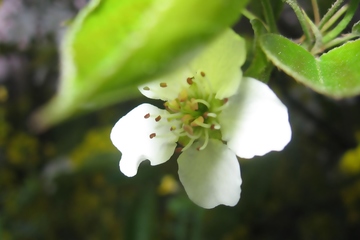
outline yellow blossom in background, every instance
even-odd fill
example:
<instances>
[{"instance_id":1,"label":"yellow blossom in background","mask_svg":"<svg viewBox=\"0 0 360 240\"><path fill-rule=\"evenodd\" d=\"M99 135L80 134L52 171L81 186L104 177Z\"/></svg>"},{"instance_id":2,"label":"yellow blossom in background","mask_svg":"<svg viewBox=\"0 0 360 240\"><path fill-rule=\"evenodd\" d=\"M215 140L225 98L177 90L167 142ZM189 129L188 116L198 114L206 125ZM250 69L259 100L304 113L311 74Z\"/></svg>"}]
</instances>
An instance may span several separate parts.
<instances>
[{"instance_id":1,"label":"yellow blossom in background","mask_svg":"<svg viewBox=\"0 0 360 240\"><path fill-rule=\"evenodd\" d=\"M344 173L348 174L355 175L360 173L360 143L357 147L357 148L349 150L345 153L340 161L340 170Z\"/></svg>"},{"instance_id":2,"label":"yellow blossom in background","mask_svg":"<svg viewBox=\"0 0 360 240\"><path fill-rule=\"evenodd\" d=\"M83 142L78 145L73 151L70 156L71 160L75 167L79 167L92 157L98 154L105 153L118 152L114 148L108 136L111 130L111 127L104 127L102 128L93 129L88 132L84 138Z\"/></svg>"}]
</instances>

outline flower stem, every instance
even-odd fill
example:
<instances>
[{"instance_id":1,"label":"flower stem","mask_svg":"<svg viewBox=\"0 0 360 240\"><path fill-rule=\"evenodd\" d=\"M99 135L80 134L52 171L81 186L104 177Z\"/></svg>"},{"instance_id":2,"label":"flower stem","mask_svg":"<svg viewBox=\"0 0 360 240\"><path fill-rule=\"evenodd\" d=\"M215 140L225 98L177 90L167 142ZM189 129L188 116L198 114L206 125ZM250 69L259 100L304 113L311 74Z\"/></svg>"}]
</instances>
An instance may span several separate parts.
<instances>
[{"instance_id":1,"label":"flower stem","mask_svg":"<svg viewBox=\"0 0 360 240\"><path fill-rule=\"evenodd\" d=\"M264 13L265 19L266 22L268 26L271 33L277 33L278 31L276 24L275 18L273 12L273 10L269 1L270 0L263 0L261 1Z\"/></svg>"},{"instance_id":2,"label":"flower stem","mask_svg":"<svg viewBox=\"0 0 360 240\"><path fill-rule=\"evenodd\" d=\"M325 44L329 42L339 35L346 27L353 17L359 4L360 0L351 0L349 4L348 10L345 15L344 17L336 27L324 36L323 41L324 45Z\"/></svg>"},{"instance_id":3,"label":"flower stem","mask_svg":"<svg viewBox=\"0 0 360 240\"><path fill-rule=\"evenodd\" d=\"M313 11L314 15L314 21L316 25L318 25L320 21L320 14L318 5L317 0L311 0L312 4Z\"/></svg>"},{"instance_id":4,"label":"flower stem","mask_svg":"<svg viewBox=\"0 0 360 240\"><path fill-rule=\"evenodd\" d=\"M244 8L242 11L243 16L244 16L250 20L254 19L258 19L258 17L246 9Z\"/></svg>"},{"instance_id":5,"label":"flower stem","mask_svg":"<svg viewBox=\"0 0 360 240\"><path fill-rule=\"evenodd\" d=\"M336 1L331 7L321 20L318 26L320 30L321 29L323 28L323 27L328 21L337 11L340 7L341 3L342 5L343 0L336 0Z\"/></svg>"},{"instance_id":6,"label":"flower stem","mask_svg":"<svg viewBox=\"0 0 360 240\"><path fill-rule=\"evenodd\" d=\"M313 41L313 36L312 36L306 19L303 13L296 0L286 0L284 1L290 5L290 6L294 11L297 17L304 32L306 44L307 45Z\"/></svg>"},{"instance_id":7,"label":"flower stem","mask_svg":"<svg viewBox=\"0 0 360 240\"><path fill-rule=\"evenodd\" d=\"M327 22L323 25L321 29L320 29L322 33L323 33L333 25L347 10L348 9L348 5L345 5L339 9Z\"/></svg>"}]
</instances>

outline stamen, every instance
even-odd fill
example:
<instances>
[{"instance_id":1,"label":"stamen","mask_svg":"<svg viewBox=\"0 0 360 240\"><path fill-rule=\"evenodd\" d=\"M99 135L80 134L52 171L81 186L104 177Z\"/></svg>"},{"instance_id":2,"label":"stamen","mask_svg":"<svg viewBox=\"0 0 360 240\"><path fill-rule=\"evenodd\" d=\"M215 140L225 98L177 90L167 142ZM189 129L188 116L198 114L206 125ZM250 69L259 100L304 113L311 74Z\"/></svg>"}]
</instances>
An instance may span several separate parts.
<instances>
[{"instance_id":1,"label":"stamen","mask_svg":"<svg viewBox=\"0 0 360 240\"><path fill-rule=\"evenodd\" d=\"M147 86L143 87L143 90L149 91L151 89Z\"/></svg>"},{"instance_id":2,"label":"stamen","mask_svg":"<svg viewBox=\"0 0 360 240\"><path fill-rule=\"evenodd\" d=\"M148 119L150 117L150 113L148 113L143 117L146 119Z\"/></svg>"},{"instance_id":3,"label":"stamen","mask_svg":"<svg viewBox=\"0 0 360 240\"><path fill-rule=\"evenodd\" d=\"M186 151L187 149L191 147L191 146L194 142L196 139L190 139L190 140L182 150L182 152Z\"/></svg>"},{"instance_id":4,"label":"stamen","mask_svg":"<svg viewBox=\"0 0 360 240\"><path fill-rule=\"evenodd\" d=\"M193 101L195 102L204 104L206 107L210 108L210 104L206 101L202 99L194 99Z\"/></svg>"},{"instance_id":5,"label":"stamen","mask_svg":"<svg viewBox=\"0 0 360 240\"><path fill-rule=\"evenodd\" d=\"M152 138L156 137L156 133L152 133L152 135L151 133L149 137L151 138L149 139L154 139Z\"/></svg>"},{"instance_id":6,"label":"stamen","mask_svg":"<svg viewBox=\"0 0 360 240\"><path fill-rule=\"evenodd\" d=\"M187 79L187 83L190 85L194 84L193 83L193 81L194 77L190 77L192 78L188 77Z\"/></svg>"},{"instance_id":7,"label":"stamen","mask_svg":"<svg viewBox=\"0 0 360 240\"><path fill-rule=\"evenodd\" d=\"M155 120L157 122L159 122L161 120L161 116L160 115L156 117Z\"/></svg>"},{"instance_id":8,"label":"stamen","mask_svg":"<svg viewBox=\"0 0 360 240\"><path fill-rule=\"evenodd\" d=\"M213 110L215 112L219 112L226 108L228 105L228 101L226 101L223 105Z\"/></svg>"},{"instance_id":9,"label":"stamen","mask_svg":"<svg viewBox=\"0 0 360 240\"><path fill-rule=\"evenodd\" d=\"M187 114L185 115L181 118L181 121L185 124L189 124L190 122L191 121L195 118L189 114Z\"/></svg>"},{"instance_id":10,"label":"stamen","mask_svg":"<svg viewBox=\"0 0 360 240\"><path fill-rule=\"evenodd\" d=\"M188 133L189 135L193 135L194 134L193 129L192 127L188 125L184 125L183 127L184 131Z\"/></svg>"},{"instance_id":11,"label":"stamen","mask_svg":"<svg viewBox=\"0 0 360 240\"><path fill-rule=\"evenodd\" d=\"M205 141L203 145L199 148L196 149L200 151L205 149L208 144L209 140L209 133L207 128L205 131Z\"/></svg>"},{"instance_id":12,"label":"stamen","mask_svg":"<svg viewBox=\"0 0 360 240\"><path fill-rule=\"evenodd\" d=\"M205 77L205 74L202 70L200 73L202 77Z\"/></svg>"},{"instance_id":13,"label":"stamen","mask_svg":"<svg viewBox=\"0 0 360 240\"><path fill-rule=\"evenodd\" d=\"M206 112L203 114L204 118L212 117L215 118L217 117L217 114L208 112Z\"/></svg>"},{"instance_id":14,"label":"stamen","mask_svg":"<svg viewBox=\"0 0 360 240\"><path fill-rule=\"evenodd\" d=\"M160 87L165 88L167 87L167 83L163 82L161 84L160 82Z\"/></svg>"},{"instance_id":15,"label":"stamen","mask_svg":"<svg viewBox=\"0 0 360 240\"><path fill-rule=\"evenodd\" d=\"M212 130L218 130L222 127L218 124L212 124L210 128Z\"/></svg>"},{"instance_id":16,"label":"stamen","mask_svg":"<svg viewBox=\"0 0 360 240\"><path fill-rule=\"evenodd\" d=\"M201 116L197 118L192 122L191 123L190 125L194 127L202 125L204 122L204 118Z\"/></svg>"},{"instance_id":17,"label":"stamen","mask_svg":"<svg viewBox=\"0 0 360 240\"><path fill-rule=\"evenodd\" d=\"M184 89L179 93L178 98L180 102L185 102L187 100L188 96L187 90L185 89Z\"/></svg>"}]
</instances>

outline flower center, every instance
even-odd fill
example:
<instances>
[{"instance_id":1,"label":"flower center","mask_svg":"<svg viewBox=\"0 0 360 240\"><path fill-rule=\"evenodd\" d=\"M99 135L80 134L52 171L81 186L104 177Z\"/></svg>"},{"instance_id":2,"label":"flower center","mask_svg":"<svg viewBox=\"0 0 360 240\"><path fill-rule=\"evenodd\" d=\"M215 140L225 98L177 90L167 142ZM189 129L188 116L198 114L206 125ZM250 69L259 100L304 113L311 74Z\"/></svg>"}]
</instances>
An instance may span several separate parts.
<instances>
[{"instance_id":1,"label":"flower center","mask_svg":"<svg viewBox=\"0 0 360 240\"><path fill-rule=\"evenodd\" d=\"M187 87L182 88L176 99L165 102L164 105L167 111L165 114L154 117L157 122L165 118L165 124L168 124L171 133L176 135L179 138L178 143L184 146L178 150L184 151L192 145L202 139L202 144L197 149L198 151L205 149L210 138L221 139L221 127L218 120L218 117L221 112L227 105L228 99L219 100L214 97L214 92L210 81L208 80L205 72L199 71L196 75L186 78ZM168 84L164 82L159 84L161 88L166 88ZM152 133L149 138L157 137L156 133ZM151 114L147 114L143 117L149 118ZM150 90L150 87L144 87L144 90Z\"/></svg>"}]
</instances>

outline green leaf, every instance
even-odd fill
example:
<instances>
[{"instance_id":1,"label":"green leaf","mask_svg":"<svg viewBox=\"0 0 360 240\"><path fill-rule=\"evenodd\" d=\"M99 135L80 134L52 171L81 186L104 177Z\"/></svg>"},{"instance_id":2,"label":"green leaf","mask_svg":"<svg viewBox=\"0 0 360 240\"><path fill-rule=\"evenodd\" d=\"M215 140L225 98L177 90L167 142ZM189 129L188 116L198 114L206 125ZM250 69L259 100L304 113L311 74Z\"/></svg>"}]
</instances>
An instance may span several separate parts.
<instances>
[{"instance_id":1,"label":"green leaf","mask_svg":"<svg viewBox=\"0 0 360 240\"><path fill-rule=\"evenodd\" d=\"M107 105L133 96L137 91L134 87L159 75L168 72L193 58L202 48L209 41L237 20L247 0L214 0L205 3L201 0L93 0L80 12L67 32L62 49L60 89L56 97L36 115L33 119L38 128L45 128L61 121L80 111L99 108Z\"/></svg>"},{"instance_id":2,"label":"green leaf","mask_svg":"<svg viewBox=\"0 0 360 240\"><path fill-rule=\"evenodd\" d=\"M260 43L268 58L279 68L298 81L318 92L333 97L338 98L351 97L360 94L360 73L359 69L360 55L360 40L353 41L349 42L326 53L321 56L316 58L303 48L288 39L278 35L272 34L266 34L261 37Z\"/></svg>"}]
</instances>

